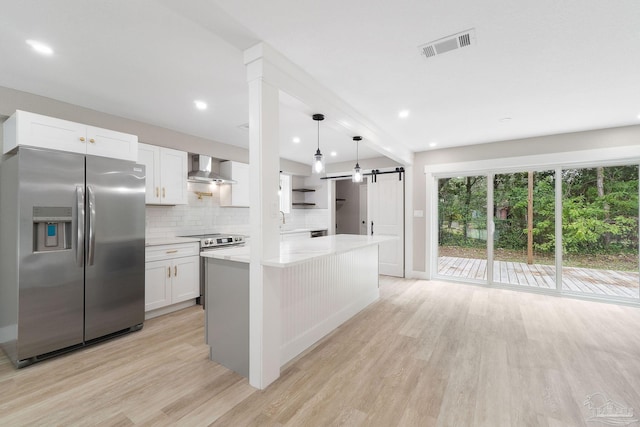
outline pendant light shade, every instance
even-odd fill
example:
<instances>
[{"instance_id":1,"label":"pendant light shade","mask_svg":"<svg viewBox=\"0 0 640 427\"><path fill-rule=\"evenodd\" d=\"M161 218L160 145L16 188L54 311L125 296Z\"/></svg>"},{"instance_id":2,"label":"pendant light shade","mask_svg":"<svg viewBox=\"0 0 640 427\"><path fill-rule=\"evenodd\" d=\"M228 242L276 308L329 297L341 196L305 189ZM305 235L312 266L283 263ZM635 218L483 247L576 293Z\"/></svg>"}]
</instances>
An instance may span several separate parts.
<instances>
[{"instance_id":1,"label":"pendant light shade","mask_svg":"<svg viewBox=\"0 0 640 427\"><path fill-rule=\"evenodd\" d=\"M324 165L323 156L321 152L319 147L320 137L320 133L319 129L320 121L324 120L324 114L313 114L312 119L318 122L318 143L317 150L314 156L312 167L312 173L318 174L324 172L325 167Z\"/></svg>"},{"instance_id":2,"label":"pendant light shade","mask_svg":"<svg viewBox=\"0 0 640 427\"><path fill-rule=\"evenodd\" d=\"M363 177L360 166L359 165L359 159L358 144L362 139L362 137L358 136L354 136L353 139L356 143L357 156L356 160L356 164L354 168L352 178L352 182L357 183L359 183L363 181Z\"/></svg>"}]
</instances>

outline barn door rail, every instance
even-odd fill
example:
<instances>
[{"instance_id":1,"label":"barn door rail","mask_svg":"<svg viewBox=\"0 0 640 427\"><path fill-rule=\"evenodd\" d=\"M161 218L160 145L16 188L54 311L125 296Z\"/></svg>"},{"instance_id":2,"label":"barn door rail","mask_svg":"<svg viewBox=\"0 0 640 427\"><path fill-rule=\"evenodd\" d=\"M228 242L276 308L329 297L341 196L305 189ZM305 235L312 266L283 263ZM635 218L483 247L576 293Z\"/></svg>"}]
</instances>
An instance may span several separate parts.
<instances>
[{"instance_id":1,"label":"barn door rail","mask_svg":"<svg viewBox=\"0 0 640 427\"><path fill-rule=\"evenodd\" d=\"M372 178L371 182L377 182L377 175L393 174L397 173L399 181L402 181L403 174L405 171L403 167L396 167L395 170L383 171L378 170L380 169L372 169L370 173L364 173L363 176L371 176ZM352 175L343 175L326 177L322 177L319 179L327 180L334 179L351 178Z\"/></svg>"}]
</instances>

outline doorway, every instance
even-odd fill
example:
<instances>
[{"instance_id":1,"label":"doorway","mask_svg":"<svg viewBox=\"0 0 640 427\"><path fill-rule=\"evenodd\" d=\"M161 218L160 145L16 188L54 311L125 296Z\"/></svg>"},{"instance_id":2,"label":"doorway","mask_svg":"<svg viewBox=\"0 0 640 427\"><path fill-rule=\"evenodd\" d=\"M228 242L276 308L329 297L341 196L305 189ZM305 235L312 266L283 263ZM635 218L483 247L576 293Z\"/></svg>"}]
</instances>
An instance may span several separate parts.
<instances>
[{"instance_id":1,"label":"doorway","mask_svg":"<svg viewBox=\"0 0 640 427\"><path fill-rule=\"evenodd\" d=\"M367 202L367 184L365 179L362 183L355 183L348 179L344 179L335 181L336 189L336 210L335 214L336 222L336 234L366 234Z\"/></svg>"},{"instance_id":2,"label":"doorway","mask_svg":"<svg viewBox=\"0 0 640 427\"><path fill-rule=\"evenodd\" d=\"M379 274L400 277L404 277L404 181L403 172L397 173L377 173L374 181L368 175L362 183L354 183L349 179L335 179L335 187L332 191L335 196L335 208L331 222L334 222L335 234L350 234L396 236L395 240L384 242L379 245Z\"/></svg>"}]
</instances>

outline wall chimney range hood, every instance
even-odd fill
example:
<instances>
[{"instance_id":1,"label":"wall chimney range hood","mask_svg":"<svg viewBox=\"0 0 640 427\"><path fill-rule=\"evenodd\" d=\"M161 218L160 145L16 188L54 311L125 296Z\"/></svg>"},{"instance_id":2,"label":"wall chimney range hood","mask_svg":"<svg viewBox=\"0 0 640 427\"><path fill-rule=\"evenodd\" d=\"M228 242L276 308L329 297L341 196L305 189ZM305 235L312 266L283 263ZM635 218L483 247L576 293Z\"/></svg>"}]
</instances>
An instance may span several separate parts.
<instances>
[{"instance_id":1,"label":"wall chimney range hood","mask_svg":"<svg viewBox=\"0 0 640 427\"><path fill-rule=\"evenodd\" d=\"M222 176L212 171L212 159L210 156L194 154L190 155L191 159L191 170L188 174L188 181L194 182L205 183L232 184L236 184L236 181L222 177Z\"/></svg>"}]
</instances>

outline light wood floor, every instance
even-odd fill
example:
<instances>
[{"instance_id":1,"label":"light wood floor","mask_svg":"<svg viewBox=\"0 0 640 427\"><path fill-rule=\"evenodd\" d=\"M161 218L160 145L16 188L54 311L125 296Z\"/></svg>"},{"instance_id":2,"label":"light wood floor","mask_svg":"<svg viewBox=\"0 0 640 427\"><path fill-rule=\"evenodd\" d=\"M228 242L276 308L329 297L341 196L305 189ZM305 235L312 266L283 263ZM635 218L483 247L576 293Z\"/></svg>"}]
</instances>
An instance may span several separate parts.
<instances>
[{"instance_id":1,"label":"light wood floor","mask_svg":"<svg viewBox=\"0 0 640 427\"><path fill-rule=\"evenodd\" d=\"M246 380L207 359L207 349L203 342L203 314L198 306L146 322L143 331L16 371L3 355L0 361L0 426L41 425L94 425L117 426L139 425L230 426L330 426L562 426L601 425L585 421L591 415L584 403L588 395L599 392L640 413L640 311L636 308L449 283L382 278L381 287L382 298L283 369L282 377L263 392L252 389Z\"/></svg>"},{"instance_id":2,"label":"light wood floor","mask_svg":"<svg viewBox=\"0 0 640 427\"><path fill-rule=\"evenodd\" d=\"M636 299L640 298L640 274L636 272L629 272L610 270L569 267L563 267L562 272L562 289L583 294L611 296ZM529 264L521 262L494 261L494 282L499 283L551 289L556 289L555 265ZM438 274L455 278L487 281L487 260L444 256L438 258Z\"/></svg>"}]
</instances>

